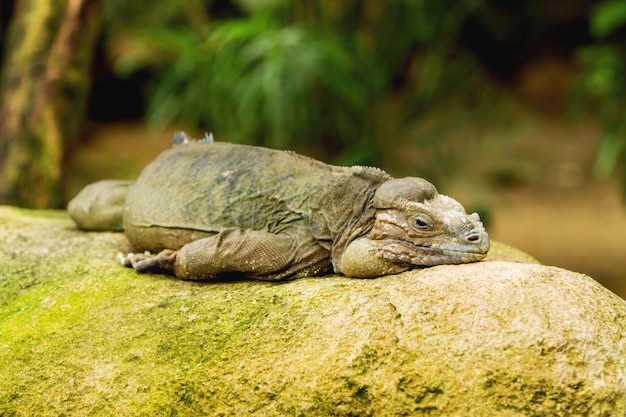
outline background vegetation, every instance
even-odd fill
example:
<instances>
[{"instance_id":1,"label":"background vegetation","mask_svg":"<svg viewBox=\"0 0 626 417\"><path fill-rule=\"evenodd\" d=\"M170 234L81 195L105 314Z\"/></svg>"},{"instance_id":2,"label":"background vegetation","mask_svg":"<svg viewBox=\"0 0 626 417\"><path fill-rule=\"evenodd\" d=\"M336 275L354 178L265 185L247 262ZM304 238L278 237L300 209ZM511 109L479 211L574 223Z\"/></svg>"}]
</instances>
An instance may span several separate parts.
<instances>
[{"instance_id":1,"label":"background vegetation","mask_svg":"<svg viewBox=\"0 0 626 417\"><path fill-rule=\"evenodd\" d=\"M599 116L603 120L604 130L602 142L597 154L595 170L596 175L601 178L606 178L619 166L621 167L623 190L626 195L626 170L623 169L626 163L626 2L618 0L610 0L598 3L593 9L590 18L590 33L595 41L592 45L580 48L577 52L579 62L583 65L582 80L582 89L586 97L591 97L593 105L584 108L598 108Z\"/></svg>"},{"instance_id":2,"label":"background vegetation","mask_svg":"<svg viewBox=\"0 0 626 417\"><path fill-rule=\"evenodd\" d=\"M321 149L322 157L344 163L369 162L389 140L389 129L396 130L438 104L475 94L483 84L481 71L475 59L459 46L460 34L467 17L482 8L481 1L463 1L451 6L438 1L395 0L387 4L377 0L355 1L284 1L234 1L229 3L171 2L171 7L156 10L148 3L110 3L106 10L110 20L105 38L106 48L117 75L128 77L146 70L150 75L146 88L149 120L161 124L179 122L196 129L208 129L229 140L280 148L294 148L310 145Z\"/></svg>"},{"instance_id":3,"label":"background vegetation","mask_svg":"<svg viewBox=\"0 0 626 417\"><path fill-rule=\"evenodd\" d=\"M556 55L575 63L577 78L567 107L575 117L600 117L605 133L596 158L595 174L606 178L626 162L626 122L624 117L626 84L626 4L620 0L590 1L574 0L512 2L507 0L389 0L193 0L133 1L109 0L101 3L102 31L95 46L94 63L89 74L93 84L88 117L103 120L145 117L156 126L180 125L198 135L211 130L217 139L301 150L334 163L388 165L400 155L420 166L418 173L439 182L461 170L468 160L480 160L480 153L507 140L486 134L494 125L505 125L517 115L509 96L512 86L525 64L543 55ZM3 1L0 10L0 39L4 48L3 75L9 71L10 35L16 11L33 4L26 0ZM5 200L1 202L32 206L43 205L36 200ZM72 141L65 143L63 153L72 154ZM22 139L0 136L0 144ZM421 153L413 158L409 150L414 145ZM415 165L405 169L415 174Z\"/></svg>"}]
</instances>

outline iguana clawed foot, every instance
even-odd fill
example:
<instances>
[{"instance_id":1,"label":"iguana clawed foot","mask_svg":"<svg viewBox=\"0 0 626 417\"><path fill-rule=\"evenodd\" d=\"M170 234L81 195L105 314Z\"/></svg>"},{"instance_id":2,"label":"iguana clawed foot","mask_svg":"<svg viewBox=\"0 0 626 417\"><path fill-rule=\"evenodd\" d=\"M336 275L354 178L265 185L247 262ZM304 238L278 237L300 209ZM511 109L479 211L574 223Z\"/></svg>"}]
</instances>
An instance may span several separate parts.
<instances>
[{"instance_id":1,"label":"iguana clawed foot","mask_svg":"<svg viewBox=\"0 0 626 417\"><path fill-rule=\"evenodd\" d=\"M152 254L147 251L143 253L129 253L125 256L119 252L118 257L122 265L133 268L139 272L151 272L172 271L173 269L177 251L166 249L156 254Z\"/></svg>"}]
</instances>

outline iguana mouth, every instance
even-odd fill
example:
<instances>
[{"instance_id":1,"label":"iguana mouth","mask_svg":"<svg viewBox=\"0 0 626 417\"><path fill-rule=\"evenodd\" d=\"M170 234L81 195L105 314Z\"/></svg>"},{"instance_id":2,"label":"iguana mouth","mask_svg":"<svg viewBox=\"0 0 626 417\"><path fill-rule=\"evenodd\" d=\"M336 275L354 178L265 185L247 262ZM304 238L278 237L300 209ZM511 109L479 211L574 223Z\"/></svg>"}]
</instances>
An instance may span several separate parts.
<instances>
[{"instance_id":1,"label":"iguana mouth","mask_svg":"<svg viewBox=\"0 0 626 417\"><path fill-rule=\"evenodd\" d=\"M412 250L416 250L420 251L427 252L434 254L453 254L451 253L485 254L488 247L484 248L485 245L476 246L472 246L460 245L456 248L453 247L449 248L435 248L431 246L425 245L418 245L406 240L397 239L389 238L384 240L406 246Z\"/></svg>"},{"instance_id":2,"label":"iguana mouth","mask_svg":"<svg viewBox=\"0 0 626 417\"><path fill-rule=\"evenodd\" d=\"M442 248L437 248L425 245L418 245L408 241L397 239L385 239L388 243L381 252L383 257L392 261L418 265L429 266L439 264L459 264L473 261L477 261L485 257L489 248L489 242L484 243L476 247L460 245L456 247Z\"/></svg>"}]
</instances>

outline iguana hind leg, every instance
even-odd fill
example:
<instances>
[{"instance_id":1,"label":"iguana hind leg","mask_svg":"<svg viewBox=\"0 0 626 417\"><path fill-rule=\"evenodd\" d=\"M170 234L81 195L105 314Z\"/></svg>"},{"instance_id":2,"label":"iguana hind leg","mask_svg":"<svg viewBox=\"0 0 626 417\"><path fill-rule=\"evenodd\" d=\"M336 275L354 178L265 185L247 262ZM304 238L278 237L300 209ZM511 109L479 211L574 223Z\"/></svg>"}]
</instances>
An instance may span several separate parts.
<instances>
[{"instance_id":1,"label":"iguana hind leg","mask_svg":"<svg viewBox=\"0 0 626 417\"><path fill-rule=\"evenodd\" d=\"M292 240L272 233L238 228L226 228L216 235L191 242L182 247L177 251L165 250L155 255L147 254L130 254L121 262L127 266L131 266L139 272L160 271L168 272L184 279L211 279L222 273L235 272L242 273L247 276L262 279L271 279L294 262L295 254Z\"/></svg>"}]
</instances>

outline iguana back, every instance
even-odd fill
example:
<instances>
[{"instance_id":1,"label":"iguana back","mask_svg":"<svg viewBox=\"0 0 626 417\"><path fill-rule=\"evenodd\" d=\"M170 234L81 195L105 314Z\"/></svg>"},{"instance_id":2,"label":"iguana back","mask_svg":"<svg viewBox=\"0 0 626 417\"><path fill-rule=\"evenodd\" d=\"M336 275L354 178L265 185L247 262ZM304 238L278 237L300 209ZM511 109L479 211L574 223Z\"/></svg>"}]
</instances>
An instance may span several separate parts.
<instances>
[{"instance_id":1,"label":"iguana back","mask_svg":"<svg viewBox=\"0 0 626 417\"><path fill-rule=\"evenodd\" d=\"M145 168L127 195L124 216L124 229L134 247L141 250L158 251L162 249L177 249L190 242L217 233L226 227L260 230L296 238L304 243L315 244L331 253L341 253L346 244L369 231L376 211L370 206L373 194L381 183L392 177L375 168L332 166L294 153L250 146L216 142L212 143L190 143L176 146L164 152Z\"/></svg>"}]
</instances>

